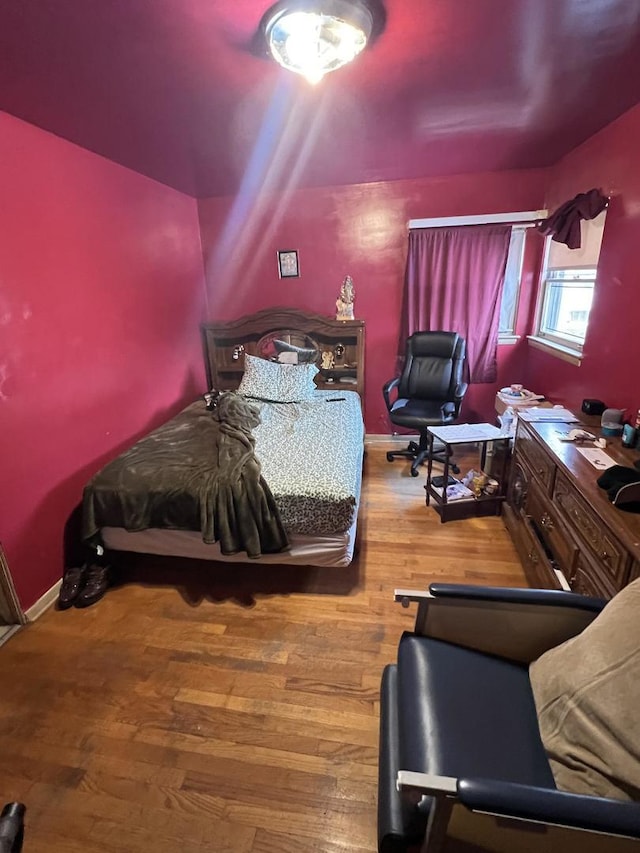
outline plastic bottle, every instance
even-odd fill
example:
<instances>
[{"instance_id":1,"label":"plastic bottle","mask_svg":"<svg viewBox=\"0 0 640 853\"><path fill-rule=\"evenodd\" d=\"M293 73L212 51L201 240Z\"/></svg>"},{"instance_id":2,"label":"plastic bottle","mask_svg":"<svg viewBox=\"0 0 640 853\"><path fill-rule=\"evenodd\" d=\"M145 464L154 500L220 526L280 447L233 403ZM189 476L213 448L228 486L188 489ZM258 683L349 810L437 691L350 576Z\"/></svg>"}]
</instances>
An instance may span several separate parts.
<instances>
[{"instance_id":1,"label":"plastic bottle","mask_svg":"<svg viewBox=\"0 0 640 853\"><path fill-rule=\"evenodd\" d=\"M515 412L512 406L508 406L499 418L502 431L508 435L513 435L515 431Z\"/></svg>"}]
</instances>

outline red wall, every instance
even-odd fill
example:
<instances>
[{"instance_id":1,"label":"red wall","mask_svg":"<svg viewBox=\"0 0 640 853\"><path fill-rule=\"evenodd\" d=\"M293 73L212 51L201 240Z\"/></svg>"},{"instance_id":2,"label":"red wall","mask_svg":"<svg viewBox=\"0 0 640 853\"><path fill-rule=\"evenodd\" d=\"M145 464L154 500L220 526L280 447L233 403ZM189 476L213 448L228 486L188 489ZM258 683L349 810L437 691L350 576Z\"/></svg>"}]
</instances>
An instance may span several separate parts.
<instances>
[{"instance_id":1,"label":"red wall","mask_svg":"<svg viewBox=\"0 0 640 853\"><path fill-rule=\"evenodd\" d=\"M640 104L594 136L559 162L553 170L549 186L548 208L553 209L579 192L598 187L612 197L607 215L598 269L598 277L581 366L574 366L533 348L529 352L526 379L528 386L546 394L551 399L573 406L579 405L584 397L600 398L611 407L627 407L627 414L633 420L640 405L640 385L638 381L638 366L640 362L640 162Z\"/></svg>"},{"instance_id":2,"label":"red wall","mask_svg":"<svg viewBox=\"0 0 640 853\"><path fill-rule=\"evenodd\" d=\"M342 279L348 274L353 277L356 292L355 315L366 321L366 424L368 433L381 434L392 432L381 394L382 386L394 373L409 219L539 209L544 197L546 170L530 170L304 190L269 198L208 199L199 201L199 210L211 319L231 319L265 307L287 305L332 315ZM526 343L499 348L499 374L497 384L472 386L462 409L463 420L495 419L493 404L497 387L523 380ZM278 249L298 249L301 271L300 278L279 280L275 255ZM520 312L519 328L528 313L532 275L528 274ZM536 264L536 252L528 251L529 264ZM537 234L530 241L532 248Z\"/></svg>"},{"instance_id":3,"label":"red wall","mask_svg":"<svg viewBox=\"0 0 640 853\"><path fill-rule=\"evenodd\" d=\"M0 535L21 603L27 609L61 576L63 527L89 476L133 439L154 426L201 391L204 383L198 328L206 309L196 201L191 198L0 112L0 173L2 181L0 260L0 357L1 527Z\"/></svg>"},{"instance_id":4,"label":"red wall","mask_svg":"<svg viewBox=\"0 0 640 853\"><path fill-rule=\"evenodd\" d=\"M602 397L609 405L638 409L640 398L635 372L640 346L636 320L640 310L640 165L640 105L566 156L554 169L495 173L295 191L267 198L206 199L199 202L0 112L2 195L0 258L0 408L2 541L23 607L28 607L61 576L63 527L89 476L137 437L161 422L202 390L204 379L197 326L203 318L229 319L272 305L290 305L332 315L341 280L350 273L356 286L356 316L367 321L366 418L368 433L391 433L380 387L393 374L409 218L502 212L543 207L545 192L550 210L576 193L597 185L613 196L604 235L597 288L582 366L575 367L521 343L500 347L498 383L471 387L462 412L465 420L493 419L494 390L517 380L557 401L576 406L584 396ZM518 333L529 331L540 244L539 236L529 232L524 288L519 310ZM298 249L302 277L278 279L276 249ZM204 287L200 235L207 273Z\"/></svg>"}]
</instances>

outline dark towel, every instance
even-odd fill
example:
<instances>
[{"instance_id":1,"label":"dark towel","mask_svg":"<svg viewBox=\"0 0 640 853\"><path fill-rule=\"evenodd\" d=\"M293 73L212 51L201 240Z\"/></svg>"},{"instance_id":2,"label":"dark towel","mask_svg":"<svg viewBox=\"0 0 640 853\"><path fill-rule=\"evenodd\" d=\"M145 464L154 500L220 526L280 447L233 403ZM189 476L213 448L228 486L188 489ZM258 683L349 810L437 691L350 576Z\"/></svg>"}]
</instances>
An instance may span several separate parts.
<instances>
[{"instance_id":1,"label":"dark towel","mask_svg":"<svg viewBox=\"0 0 640 853\"><path fill-rule=\"evenodd\" d=\"M134 531L157 528L201 531L205 543L219 542L222 553L228 556L245 550L249 557L258 557L264 553L278 553L288 548L288 540L273 497L261 474L261 466L254 453L255 441L251 431L260 422L258 410L237 394L225 391L218 399L216 409L208 411L203 400L195 402L166 424L155 430L101 470L85 488L83 500L83 531L85 539L94 538L102 527L112 526Z\"/></svg>"}]
</instances>

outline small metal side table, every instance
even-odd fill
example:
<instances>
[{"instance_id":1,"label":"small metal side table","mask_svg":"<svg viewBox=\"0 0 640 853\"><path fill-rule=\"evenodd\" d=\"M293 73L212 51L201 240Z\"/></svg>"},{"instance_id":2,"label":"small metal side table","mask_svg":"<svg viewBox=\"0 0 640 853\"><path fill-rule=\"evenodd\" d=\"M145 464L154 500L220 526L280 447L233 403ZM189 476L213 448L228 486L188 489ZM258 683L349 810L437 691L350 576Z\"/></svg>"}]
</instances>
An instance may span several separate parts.
<instances>
[{"instance_id":1,"label":"small metal side table","mask_svg":"<svg viewBox=\"0 0 640 853\"><path fill-rule=\"evenodd\" d=\"M510 436L491 424L481 423L428 428L427 433L428 459L426 489L426 506L432 505L441 518L441 522L471 517L499 515L506 496L506 474ZM447 486L451 465L452 446L458 444L477 444L479 454L480 470L485 471L488 447L493 442L503 443L504 452L497 454L502 463L499 471L492 471L491 477L498 480L497 491L493 494L447 500ZM445 445L445 460L441 488L433 485L433 447L435 439Z\"/></svg>"}]
</instances>

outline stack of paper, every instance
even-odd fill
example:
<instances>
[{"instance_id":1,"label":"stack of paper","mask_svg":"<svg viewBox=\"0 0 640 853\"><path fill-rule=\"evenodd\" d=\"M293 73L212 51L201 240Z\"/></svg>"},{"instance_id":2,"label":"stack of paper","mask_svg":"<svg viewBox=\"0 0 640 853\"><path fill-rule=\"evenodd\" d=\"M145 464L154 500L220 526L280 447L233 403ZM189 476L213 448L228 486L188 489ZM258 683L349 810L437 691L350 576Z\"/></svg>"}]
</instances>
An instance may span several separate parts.
<instances>
[{"instance_id":1,"label":"stack of paper","mask_svg":"<svg viewBox=\"0 0 640 853\"><path fill-rule=\"evenodd\" d=\"M560 406L556 406L551 408L543 407L527 408L518 410L518 416L523 418L526 422L562 422L566 423L577 422L578 418L569 410Z\"/></svg>"},{"instance_id":2,"label":"stack of paper","mask_svg":"<svg viewBox=\"0 0 640 853\"><path fill-rule=\"evenodd\" d=\"M479 423L477 424L462 424L439 427L429 427L428 431L441 441L449 443L456 443L473 442L496 439L505 437L504 431L488 423Z\"/></svg>"}]
</instances>

